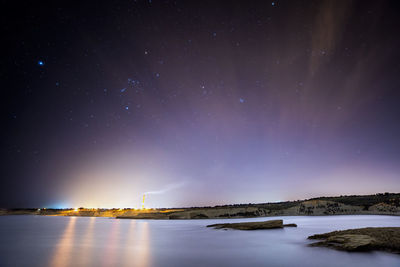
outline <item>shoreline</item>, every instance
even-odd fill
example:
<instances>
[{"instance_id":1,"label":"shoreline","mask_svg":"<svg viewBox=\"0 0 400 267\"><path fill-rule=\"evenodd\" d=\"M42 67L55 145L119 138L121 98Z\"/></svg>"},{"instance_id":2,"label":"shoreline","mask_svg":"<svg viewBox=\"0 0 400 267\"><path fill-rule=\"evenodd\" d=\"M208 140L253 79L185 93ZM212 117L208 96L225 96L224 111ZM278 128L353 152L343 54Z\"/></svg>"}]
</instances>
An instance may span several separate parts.
<instances>
[{"instance_id":1,"label":"shoreline","mask_svg":"<svg viewBox=\"0 0 400 267\"><path fill-rule=\"evenodd\" d=\"M322 197L303 200L270 203L248 204L238 204L208 207L165 208L155 209L134 209L128 208L120 209L116 208L112 209L99 209L87 208L63 209L34 208L28 209L24 208L16 209L0 209L0 216L9 215L31 215L54 216L107 217L121 219L163 219L168 220L191 219L218 219L251 218L283 216L320 216L343 215L381 215L400 216L400 193L379 193L374 195L359 195L332 197Z\"/></svg>"},{"instance_id":2,"label":"shoreline","mask_svg":"<svg viewBox=\"0 0 400 267\"><path fill-rule=\"evenodd\" d=\"M119 216L116 217L112 216L95 216L75 214L68 215L64 214L51 215L47 214L37 214L27 213L15 214L11 213L9 214L0 214L0 217L5 216L32 216L55 217L84 217L93 218L91 217L100 218L118 219L127 220L170 220L174 221L185 220L212 220L219 219L223 220L228 219L234 220L247 219L263 218L282 217L324 217L347 216L391 216L395 217L400 216L400 214L383 214L373 213L351 214L341 214L319 215L273 215L253 217L229 217L207 218L183 218L179 219L159 218L143 218L139 217Z\"/></svg>"},{"instance_id":3,"label":"shoreline","mask_svg":"<svg viewBox=\"0 0 400 267\"><path fill-rule=\"evenodd\" d=\"M192 219L223 219L246 218L274 217L279 216L321 216L344 215L381 215L400 216L400 206L389 204L384 202L374 203L370 203L362 205L350 205L337 201L314 199L302 201L259 204L236 205L196 208L154 209L145 209L141 210L133 209L90 209L86 208L72 209L0 209L0 216L11 215L29 215L52 216L69 216L92 217L106 217L120 219L162 219L169 220ZM396 194L396 198L400 199L400 194Z\"/></svg>"}]
</instances>

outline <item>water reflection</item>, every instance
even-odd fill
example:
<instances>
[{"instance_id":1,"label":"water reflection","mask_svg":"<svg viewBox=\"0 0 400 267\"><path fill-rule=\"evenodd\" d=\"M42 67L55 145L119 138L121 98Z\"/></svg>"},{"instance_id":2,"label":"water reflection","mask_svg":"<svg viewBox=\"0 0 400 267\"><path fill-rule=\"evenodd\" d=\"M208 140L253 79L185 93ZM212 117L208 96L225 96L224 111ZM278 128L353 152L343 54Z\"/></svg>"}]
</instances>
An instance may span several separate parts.
<instances>
[{"instance_id":1,"label":"water reflection","mask_svg":"<svg viewBox=\"0 0 400 267\"><path fill-rule=\"evenodd\" d=\"M68 217L68 221L62 234L57 243L48 266L62 267L69 266L127 266L150 267L150 227L148 222L140 222L132 220L125 224L125 220L122 224L120 220L111 220L106 224L106 228L98 228L94 226L97 222L95 217L81 220L77 223L77 217ZM100 238L104 235L104 239Z\"/></svg>"},{"instance_id":2,"label":"water reflection","mask_svg":"<svg viewBox=\"0 0 400 267\"><path fill-rule=\"evenodd\" d=\"M80 266L90 266L92 263L92 247L93 249L95 243L94 234L94 226L96 221L96 217L90 217L89 222L84 235L83 236L80 243L80 248L78 261Z\"/></svg>"},{"instance_id":3,"label":"water reflection","mask_svg":"<svg viewBox=\"0 0 400 267\"><path fill-rule=\"evenodd\" d=\"M125 243L124 260L124 265L127 266L131 266L131 261L132 263L134 258L133 255L134 255L135 243L136 231L135 233L136 227L136 220L131 220L128 227L129 227L128 231L127 232L127 238Z\"/></svg>"},{"instance_id":4,"label":"water reflection","mask_svg":"<svg viewBox=\"0 0 400 267\"><path fill-rule=\"evenodd\" d=\"M65 230L56 246L56 248L55 252L54 252L50 262L50 266L59 267L69 266L69 264L71 260L72 255L72 251L74 244L75 231L76 217L70 217Z\"/></svg>"},{"instance_id":5,"label":"water reflection","mask_svg":"<svg viewBox=\"0 0 400 267\"><path fill-rule=\"evenodd\" d=\"M138 242L136 247L138 248L138 249L135 254L135 260L136 266L145 267L147 267L151 265L150 260L150 244L149 227L149 223L147 222L142 222L138 228L139 234L137 238L136 237L137 242Z\"/></svg>"},{"instance_id":6,"label":"water reflection","mask_svg":"<svg viewBox=\"0 0 400 267\"><path fill-rule=\"evenodd\" d=\"M89 267L118 266L150 267L155 266L232 266L288 266L313 267L360 266L364 267L387 266L400 266L399 256L381 252L371 253L346 253L325 248L313 248L308 246L307 236L314 234L352 228L356 225L360 227L400 227L400 216L348 216L278 217L288 223L297 223L299 227L273 231L248 232L242 231L214 231L204 226L208 224L222 222L235 222L235 220L210 220L164 221L122 220L99 218L22 216L0 216L0 232L4 242L0 242L0 267L28 266L32 267L55 266ZM265 220L265 218L243 219L245 221L254 221ZM269 219L278 219L277 216Z\"/></svg>"},{"instance_id":7,"label":"water reflection","mask_svg":"<svg viewBox=\"0 0 400 267\"><path fill-rule=\"evenodd\" d=\"M118 258L117 257L119 241L120 233L120 220L114 220L111 224L111 229L109 232L106 245L105 251L103 255L104 256L103 261L103 266L117 266L116 262Z\"/></svg>"},{"instance_id":8,"label":"water reflection","mask_svg":"<svg viewBox=\"0 0 400 267\"><path fill-rule=\"evenodd\" d=\"M150 266L150 245L149 226L148 222L139 222L132 220L128 226L124 251L124 266L131 266L146 267Z\"/></svg>"}]
</instances>

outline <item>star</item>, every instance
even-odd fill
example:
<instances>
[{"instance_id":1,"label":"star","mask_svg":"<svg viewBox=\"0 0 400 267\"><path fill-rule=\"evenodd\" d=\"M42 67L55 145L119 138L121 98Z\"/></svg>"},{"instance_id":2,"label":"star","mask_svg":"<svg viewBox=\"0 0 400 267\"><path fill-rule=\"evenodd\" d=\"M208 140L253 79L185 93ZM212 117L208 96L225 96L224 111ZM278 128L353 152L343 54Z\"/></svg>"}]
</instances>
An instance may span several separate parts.
<instances>
[{"instance_id":1,"label":"star","mask_svg":"<svg viewBox=\"0 0 400 267\"><path fill-rule=\"evenodd\" d=\"M239 102L242 103L246 102L245 101L243 98L239 98Z\"/></svg>"},{"instance_id":2,"label":"star","mask_svg":"<svg viewBox=\"0 0 400 267\"><path fill-rule=\"evenodd\" d=\"M44 66L44 61L40 60L39 60L37 64L40 66Z\"/></svg>"}]
</instances>

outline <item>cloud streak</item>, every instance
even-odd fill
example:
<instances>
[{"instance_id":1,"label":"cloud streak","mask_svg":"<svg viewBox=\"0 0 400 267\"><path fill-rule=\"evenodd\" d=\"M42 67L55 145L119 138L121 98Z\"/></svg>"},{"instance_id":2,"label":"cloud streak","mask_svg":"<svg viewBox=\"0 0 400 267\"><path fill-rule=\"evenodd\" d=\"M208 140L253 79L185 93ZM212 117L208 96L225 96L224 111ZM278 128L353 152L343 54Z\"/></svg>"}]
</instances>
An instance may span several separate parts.
<instances>
[{"instance_id":1,"label":"cloud streak","mask_svg":"<svg viewBox=\"0 0 400 267\"><path fill-rule=\"evenodd\" d=\"M178 182L180 183L176 183L170 184L166 186L162 189L154 191L150 191L143 193L146 195L150 195L163 194L172 190L174 190L182 187L187 183L183 182Z\"/></svg>"}]
</instances>

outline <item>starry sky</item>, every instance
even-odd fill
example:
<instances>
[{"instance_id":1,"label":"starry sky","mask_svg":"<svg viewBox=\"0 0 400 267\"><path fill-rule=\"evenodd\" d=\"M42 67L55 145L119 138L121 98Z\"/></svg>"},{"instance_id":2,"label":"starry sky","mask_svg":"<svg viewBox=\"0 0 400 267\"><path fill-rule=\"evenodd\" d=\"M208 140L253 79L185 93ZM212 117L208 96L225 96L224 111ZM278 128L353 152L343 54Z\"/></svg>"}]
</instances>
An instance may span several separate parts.
<instances>
[{"instance_id":1,"label":"starry sky","mask_svg":"<svg viewBox=\"0 0 400 267\"><path fill-rule=\"evenodd\" d=\"M2 171L0 193L0 207L139 207L143 193L147 194L146 207L181 207L241 203L254 203L302 199L310 197L400 191L400 68L399 5L397 1L153 1L55 1L48 3L36 2L31 6L20 3L2 3L1 18L3 53L1 61Z\"/></svg>"}]
</instances>

